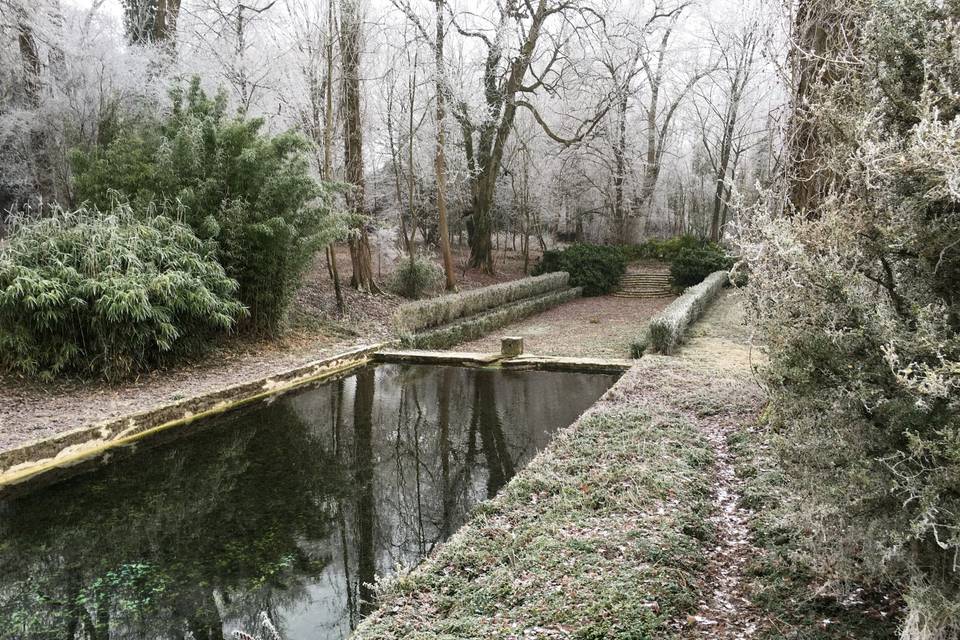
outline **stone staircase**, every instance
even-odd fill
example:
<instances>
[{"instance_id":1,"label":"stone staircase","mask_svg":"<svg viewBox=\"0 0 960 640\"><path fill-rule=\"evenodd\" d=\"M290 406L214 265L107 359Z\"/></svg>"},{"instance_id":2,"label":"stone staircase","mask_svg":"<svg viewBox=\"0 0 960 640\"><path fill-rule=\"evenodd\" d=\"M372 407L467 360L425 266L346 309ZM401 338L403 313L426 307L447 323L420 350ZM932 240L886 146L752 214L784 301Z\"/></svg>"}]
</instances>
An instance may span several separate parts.
<instances>
[{"instance_id":1,"label":"stone staircase","mask_svg":"<svg viewBox=\"0 0 960 640\"><path fill-rule=\"evenodd\" d=\"M614 297L629 298L652 298L667 297L673 295L669 270L645 270L639 272L627 273L622 277L619 287L613 294Z\"/></svg>"}]
</instances>

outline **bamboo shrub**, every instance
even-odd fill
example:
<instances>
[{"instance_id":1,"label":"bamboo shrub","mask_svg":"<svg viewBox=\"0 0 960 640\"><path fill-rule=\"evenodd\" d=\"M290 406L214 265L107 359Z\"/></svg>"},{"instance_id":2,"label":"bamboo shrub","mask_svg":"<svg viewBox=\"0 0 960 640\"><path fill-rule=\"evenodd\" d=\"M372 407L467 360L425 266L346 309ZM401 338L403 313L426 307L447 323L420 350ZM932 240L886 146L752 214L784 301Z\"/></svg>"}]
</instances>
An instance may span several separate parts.
<instances>
[{"instance_id":1,"label":"bamboo shrub","mask_svg":"<svg viewBox=\"0 0 960 640\"><path fill-rule=\"evenodd\" d=\"M213 337L229 332L247 311L235 298L237 286L214 257L212 243L200 241L189 227L152 211L140 218L124 205L105 215L87 208L71 212L55 211L53 217L16 222L7 241L0 248L0 366L11 372L48 379L62 374L119 379L162 363L175 356L195 353L203 349Z\"/></svg>"}]
</instances>

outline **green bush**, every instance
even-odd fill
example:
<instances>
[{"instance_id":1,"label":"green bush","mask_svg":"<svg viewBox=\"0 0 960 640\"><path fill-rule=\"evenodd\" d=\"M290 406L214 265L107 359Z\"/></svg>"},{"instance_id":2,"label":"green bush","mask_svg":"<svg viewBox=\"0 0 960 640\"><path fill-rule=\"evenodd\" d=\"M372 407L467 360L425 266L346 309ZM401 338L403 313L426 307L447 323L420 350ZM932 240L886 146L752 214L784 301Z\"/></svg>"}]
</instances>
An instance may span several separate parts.
<instances>
[{"instance_id":1,"label":"green bush","mask_svg":"<svg viewBox=\"0 0 960 640\"><path fill-rule=\"evenodd\" d=\"M670 262L682 251L701 248L709 243L691 235L683 235L664 240L658 239L650 239L638 245L625 245L620 248L629 260L657 260Z\"/></svg>"},{"instance_id":2,"label":"green bush","mask_svg":"<svg viewBox=\"0 0 960 640\"><path fill-rule=\"evenodd\" d=\"M713 272L730 270L734 262L720 247L714 244L709 244L696 248L684 248L679 250L672 259L670 269L672 282L674 286L681 289L698 284Z\"/></svg>"},{"instance_id":3,"label":"green bush","mask_svg":"<svg viewBox=\"0 0 960 640\"><path fill-rule=\"evenodd\" d=\"M416 257L412 260L405 257L388 279L388 289L398 295L411 299L419 299L427 292L437 287L443 279L444 275L442 270L428 259Z\"/></svg>"},{"instance_id":4,"label":"green bush","mask_svg":"<svg viewBox=\"0 0 960 640\"><path fill-rule=\"evenodd\" d=\"M627 260L620 248L611 246L576 244L562 250L546 251L534 269L534 275L562 271L570 274L570 286L583 288L583 296L597 296L611 292L617 287L626 270Z\"/></svg>"},{"instance_id":5,"label":"green bush","mask_svg":"<svg viewBox=\"0 0 960 640\"><path fill-rule=\"evenodd\" d=\"M263 119L227 118L225 93L209 99L195 77L186 91L179 87L172 90L173 108L163 120L124 130L105 146L74 154L74 187L77 198L104 209L118 197L130 200L138 209L154 202L180 207L184 219L200 238L217 240L217 256L229 276L239 282L238 297L250 310L246 328L256 332L273 333L284 320L285 312L315 252L342 232L331 213L331 190L311 177L305 153L308 145L304 139L290 132L273 137L262 134Z\"/></svg>"},{"instance_id":6,"label":"green bush","mask_svg":"<svg viewBox=\"0 0 960 640\"><path fill-rule=\"evenodd\" d=\"M233 298L238 284L227 276L215 258L210 243L199 240L188 226L151 212L139 219L125 206L108 215L85 209L17 224L0 251L0 364L9 371L48 379L63 373L118 379L158 364L174 356L197 353L215 336L228 332L244 314L244 307Z\"/></svg>"},{"instance_id":7,"label":"green bush","mask_svg":"<svg viewBox=\"0 0 960 640\"><path fill-rule=\"evenodd\" d=\"M826 84L811 83L803 108L792 115L798 129L818 138L799 168L787 166L795 190L770 193L768 205L743 214L737 240L750 260L749 313L770 356L761 373L771 400L770 419L779 461L789 485L788 525L804 532L805 549L820 586L875 585L903 598L908 608L899 637L908 640L960 638L960 215L958 116L960 112L960 4L933 0L869 0L855 3L821 3L827 16L814 15L817 23L856 25L840 50L826 49L818 75ZM783 216L784 199L791 196L792 214ZM813 138L795 137L801 144Z\"/></svg>"}]
</instances>

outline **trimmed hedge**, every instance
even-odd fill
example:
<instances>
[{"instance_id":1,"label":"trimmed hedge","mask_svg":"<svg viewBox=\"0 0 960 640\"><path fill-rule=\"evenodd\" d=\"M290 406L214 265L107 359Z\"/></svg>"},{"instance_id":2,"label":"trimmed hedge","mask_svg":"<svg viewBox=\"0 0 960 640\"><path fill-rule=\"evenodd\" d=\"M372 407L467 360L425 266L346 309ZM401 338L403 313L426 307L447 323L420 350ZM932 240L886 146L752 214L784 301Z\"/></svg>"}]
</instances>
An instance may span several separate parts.
<instances>
[{"instance_id":1,"label":"trimmed hedge","mask_svg":"<svg viewBox=\"0 0 960 640\"><path fill-rule=\"evenodd\" d=\"M673 261L679 253L689 250L702 248L709 243L691 235L682 235L667 239L650 239L638 245L624 245L619 248L629 260L658 260L668 262Z\"/></svg>"},{"instance_id":2,"label":"trimmed hedge","mask_svg":"<svg viewBox=\"0 0 960 640\"><path fill-rule=\"evenodd\" d=\"M723 288L728 283L728 271L718 271L711 274L701 283L688 289L659 314L649 322L649 345L653 350L667 354L672 353L683 337L689 326L700 317L707 306Z\"/></svg>"},{"instance_id":3,"label":"trimmed hedge","mask_svg":"<svg viewBox=\"0 0 960 640\"><path fill-rule=\"evenodd\" d=\"M449 323L461 318L478 314L484 311L520 300L544 294L568 287L569 275L563 271L519 280L403 305L394 314L394 327L400 334L407 334Z\"/></svg>"},{"instance_id":4,"label":"trimmed hedge","mask_svg":"<svg viewBox=\"0 0 960 640\"><path fill-rule=\"evenodd\" d=\"M570 273L570 285L583 288L585 296L591 297L609 293L617 287L626 270L627 260L620 247L597 245L577 244L558 251L546 251L535 267L533 273L538 274L562 271Z\"/></svg>"},{"instance_id":5,"label":"trimmed hedge","mask_svg":"<svg viewBox=\"0 0 960 640\"><path fill-rule=\"evenodd\" d=\"M442 326L438 328L409 336L404 339L404 344L412 348L427 349L439 349L449 347L459 343L481 337L493 330L529 316L543 311L578 297L582 294L581 288L567 288L516 302Z\"/></svg>"}]
</instances>

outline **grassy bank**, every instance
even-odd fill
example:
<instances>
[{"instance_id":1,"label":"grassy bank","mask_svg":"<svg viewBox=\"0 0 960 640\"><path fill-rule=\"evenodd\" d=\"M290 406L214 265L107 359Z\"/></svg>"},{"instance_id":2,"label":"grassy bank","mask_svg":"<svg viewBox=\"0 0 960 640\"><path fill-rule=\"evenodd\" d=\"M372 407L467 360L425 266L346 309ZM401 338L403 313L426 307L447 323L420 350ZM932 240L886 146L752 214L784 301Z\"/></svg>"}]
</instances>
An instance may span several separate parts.
<instances>
[{"instance_id":1,"label":"grassy bank","mask_svg":"<svg viewBox=\"0 0 960 640\"><path fill-rule=\"evenodd\" d=\"M699 373L679 361L660 358L633 369L572 427L562 431L548 448L420 567L382 586L380 608L360 626L355 638L490 638L535 637L617 638L669 637L680 631L703 594L706 550L713 544L714 531L708 520L712 510L713 455L699 422L738 416L753 399L723 401L724 384L700 386Z\"/></svg>"},{"instance_id":2,"label":"grassy bank","mask_svg":"<svg viewBox=\"0 0 960 640\"><path fill-rule=\"evenodd\" d=\"M748 425L729 438L729 446L736 459L736 474L744 479L743 504L754 512L750 522L751 533L759 552L747 567L747 595L763 614L765 620L757 639L823 640L836 639L880 640L897 637L903 611L901 602L880 589L864 589L854 585L831 582L829 576L819 575L812 564L804 543L806 534L791 525L790 515L796 507L790 503L782 471L778 467L771 442L775 435L767 433L761 424Z\"/></svg>"}]
</instances>

